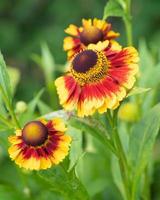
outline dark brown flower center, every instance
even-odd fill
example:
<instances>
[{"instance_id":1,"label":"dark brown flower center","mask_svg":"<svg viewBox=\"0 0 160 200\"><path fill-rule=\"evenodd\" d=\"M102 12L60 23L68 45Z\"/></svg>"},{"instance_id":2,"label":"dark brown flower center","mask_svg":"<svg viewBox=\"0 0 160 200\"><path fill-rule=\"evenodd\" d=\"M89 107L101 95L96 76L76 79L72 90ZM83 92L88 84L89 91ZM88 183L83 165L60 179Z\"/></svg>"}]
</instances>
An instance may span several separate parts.
<instances>
[{"instance_id":1,"label":"dark brown flower center","mask_svg":"<svg viewBox=\"0 0 160 200\"><path fill-rule=\"evenodd\" d=\"M96 44L98 41L102 41L103 39L103 32L99 29L93 26L89 26L91 27L84 28L82 32L80 34L80 38L81 42L85 45L87 45L91 43L92 43Z\"/></svg>"},{"instance_id":2,"label":"dark brown flower center","mask_svg":"<svg viewBox=\"0 0 160 200\"><path fill-rule=\"evenodd\" d=\"M73 60L71 66L71 73L72 75L81 86L82 86L88 83L93 83L98 82L106 76L108 67L107 58L103 51L89 50L84 50L76 55Z\"/></svg>"},{"instance_id":3,"label":"dark brown flower center","mask_svg":"<svg viewBox=\"0 0 160 200\"><path fill-rule=\"evenodd\" d=\"M48 130L46 126L42 123L39 121L32 121L28 123L27 123L24 127L22 131L22 137L24 141L27 145L36 146L42 145L46 140L48 136Z\"/></svg>"},{"instance_id":4,"label":"dark brown flower center","mask_svg":"<svg viewBox=\"0 0 160 200\"><path fill-rule=\"evenodd\" d=\"M96 65L97 59L98 58L96 52L95 52L91 50L85 50L76 55L72 63L73 67L74 70L79 73L84 73Z\"/></svg>"}]
</instances>

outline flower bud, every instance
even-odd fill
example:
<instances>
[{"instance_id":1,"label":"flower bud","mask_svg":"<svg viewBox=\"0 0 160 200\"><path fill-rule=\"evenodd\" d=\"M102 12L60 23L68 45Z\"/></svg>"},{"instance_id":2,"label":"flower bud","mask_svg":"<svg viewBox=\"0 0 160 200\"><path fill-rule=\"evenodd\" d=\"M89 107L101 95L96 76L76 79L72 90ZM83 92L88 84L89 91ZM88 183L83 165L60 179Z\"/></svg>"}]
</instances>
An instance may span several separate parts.
<instances>
[{"instance_id":1,"label":"flower bud","mask_svg":"<svg viewBox=\"0 0 160 200\"><path fill-rule=\"evenodd\" d=\"M120 109L118 115L121 120L129 122L134 122L138 120L138 112L139 114L138 110L138 106L134 103L129 102L124 104L120 107Z\"/></svg>"},{"instance_id":2,"label":"flower bud","mask_svg":"<svg viewBox=\"0 0 160 200\"><path fill-rule=\"evenodd\" d=\"M27 109L27 104L23 101L18 101L16 104L16 112L20 114L25 112Z\"/></svg>"}]
</instances>

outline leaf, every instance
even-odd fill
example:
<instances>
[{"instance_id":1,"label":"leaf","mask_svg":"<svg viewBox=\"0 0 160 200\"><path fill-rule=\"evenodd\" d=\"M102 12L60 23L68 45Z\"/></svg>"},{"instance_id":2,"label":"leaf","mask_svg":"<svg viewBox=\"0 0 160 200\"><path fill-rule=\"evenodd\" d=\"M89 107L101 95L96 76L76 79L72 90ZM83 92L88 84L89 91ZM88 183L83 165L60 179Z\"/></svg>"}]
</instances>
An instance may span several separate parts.
<instances>
[{"instance_id":1,"label":"leaf","mask_svg":"<svg viewBox=\"0 0 160 200\"><path fill-rule=\"evenodd\" d=\"M94 137L98 139L101 143L108 147L111 151L115 153L114 147L113 146L109 138L109 135L107 131L104 127L98 120L91 118L86 118L84 119L76 117L71 117L70 121L69 122L72 126L84 131L85 133L89 133L90 134Z\"/></svg>"},{"instance_id":2,"label":"leaf","mask_svg":"<svg viewBox=\"0 0 160 200\"><path fill-rule=\"evenodd\" d=\"M0 87L2 91L10 103L12 101L12 97L11 88L9 76L7 72L7 70L5 62L2 54L1 53L0 51Z\"/></svg>"},{"instance_id":3,"label":"leaf","mask_svg":"<svg viewBox=\"0 0 160 200\"><path fill-rule=\"evenodd\" d=\"M148 112L141 121L134 126L130 139L129 152L130 167L131 167L132 171L133 179L132 177L133 185L133 194L136 191L139 181L141 175L146 166L149 161L152 151L153 146L160 127L160 104L158 104L152 108L150 112Z\"/></svg>"},{"instance_id":4,"label":"leaf","mask_svg":"<svg viewBox=\"0 0 160 200\"><path fill-rule=\"evenodd\" d=\"M152 90L148 93L146 94L145 92L138 100L140 104L141 102L143 113L144 113L156 103L157 95L158 97L158 92L157 88L159 87L160 81L159 75L160 67L160 63L156 64L155 65L155 60L151 54L151 53L147 47L146 43L143 39L142 41L141 39L139 47L140 61L140 74L138 82L138 86L140 87L147 88L152 88ZM144 100L145 98L145 102Z\"/></svg>"},{"instance_id":5,"label":"leaf","mask_svg":"<svg viewBox=\"0 0 160 200\"><path fill-rule=\"evenodd\" d=\"M28 103L27 111L21 115L20 120L21 124L26 123L26 121L36 118L34 116L34 114L36 107L37 106L41 96L43 94L44 90L45 89L41 89L38 93L34 98L35 99L31 100L29 104Z\"/></svg>"},{"instance_id":6,"label":"leaf","mask_svg":"<svg viewBox=\"0 0 160 200\"><path fill-rule=\"evenodd\" d=\"M43 178L46 181L51 185L51 189L56 192L60 194L65 198L63 199L71 200L69 199L84 200L88 200L89 198L88 194L86 190L80 181L77 177L74 169L69 172L67 172L62 166L58 166L47 170L38 172L38 173L42 179Z\"/></svg>"},{"instance_id":7,"label":"leaf","mask_svg":"<svg viewBox=\"0 0 160 200\"><path fill-rule=\"evenodd\" d=\"M105 9L104 7L104 12L103 19L105 19L110 16L119 17L124 17L124 10L126 6L125 2L122 0L109 0L106 4Z\"/></svg>"},{"instance_id":8,"label":"leaf","mask_svg":"<svg viewBox=\"0 0 160 200\"><path fill-rule=\"evenodd\" d=\"M151 84L154 79L154 75L157 75L153 72L154 68L154 61L146 45L146 42L143 40L141 40L139 46L140 62L140 73L139 86L142 87L151 87Z\"/></svg>"},{"instance_id":9,"label":"leaf","mask_svg":"<svg viewBox=\"0 0 160 200\"><path fill-rule=\"evenodd\" d=\"M42 56L41 60L42 58L42 67L44 71L47 83L52 82L53 78L54 80L53 74L54 76L55 67L55 63L52 55L46 43L42 43L41 48Z\"/></svg>"},{"instance_id":10,"label":"leaf","mask_svg":"<svg viewBox=\"0 0 160 200\"><path fill-rule=\"evenodd\" d=\"M70 114L63 110L57 110L59 111L52 112L47 114L43 116L41 116L49 120L55 117L59 117L63 119L64 120L68 120Z\"/></svg>"},{"instance_id":11,"label":"leaf","mask_svg":"<svg viewBox=\"0 0 160 200\"><path fill-rule=\"evenodd\" d=\"M111 166L112 174L114 182L119 190L124 199L126 198L125 196L125 192L123 183L120 170L118 160L113 154L111 162Z\"/></svg>"},{"instance_id":12,"label":"leaf","mask_svg":"<svg viewBox=\"0 0 160 200\"><path fill-rule=\"evenodd\" d=\"M14 189L16 188L12 188L14 187L7 185L9 186L5 185L0 185L0 199L7 200L22 200L22 197L23 193L21 193L16 190Z\"/></svg>"},{"instance_id":13,"label":"leaf","mask_svg":"<svg viewBox=\"0 0 160 200\"><path fill-rule=\"evenodd\" d=\"M51 112L52 109L45 103L43 101L39 100L38 103L38 107L40 111L40 114L43 115L47 113Z\"/></svg>"},{"instance_id":14,"label":"leaf","mask_svg":"<svg viewBox=\"0 0 160 200\"><path fill-rule=\"evenodd\" d=\"M33 199L36 200L50 200L48 199L53 200L64 200L64 198L54 192L49 190L50 191L47 190L43 191L45 190L41 191L40 193L37 193L39 194L34 196L37 196Z\"/></svg>"},{"instance_id":15,"label":"leaf","mask_svg":"<svg viewBox=\"0 0 160 200\"><path fill-rule=\"evenodd\" d=\"M13 95L14 94L16 90L18 84L20 80L21 74L20 75L20 70L18 68L8 67L7 65L8 76L9 74L10 82Z\"/></svg>"},{"instance_id":16,"label":"leaf","mask_svg":"<svg viewBox=\"0 0 160 200\"><path fill-rule=\"evenodd\" d=\"M127 97L135 95L140 94L147 92L151 90L151 88L146 88L138 87L134 87L132 90L131 89L127 95Z\"/></svg>"},{"instance_id":17,"label":"leaf","mask_svg":"<svg viewBox=\"0 0 160 200\"><path fill-rule=\"evenodd\" d=\"M67 132L72 138L72 143L69 156L70 161L69 168L68 170L70 171L78 162L80 157L81 157L83 152L82 147L82 130L78 129L74 127L69 126Z\"/></svg>"}]
</instances>

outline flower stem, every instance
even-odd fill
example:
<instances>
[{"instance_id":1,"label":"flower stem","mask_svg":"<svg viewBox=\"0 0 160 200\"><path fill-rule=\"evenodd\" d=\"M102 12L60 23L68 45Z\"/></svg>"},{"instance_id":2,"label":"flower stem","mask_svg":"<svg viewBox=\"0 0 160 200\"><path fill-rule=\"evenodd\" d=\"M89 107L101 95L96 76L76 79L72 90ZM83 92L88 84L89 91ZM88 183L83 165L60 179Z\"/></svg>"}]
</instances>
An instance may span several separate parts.
<instances>
[{"instance_id":1,"label":"flower stem","mask_svg":"<svg viewBox=\"0 0 160 200\"><path fill-rule=\"evenodd\" d=\"M11 115L12 119L15 124L17 128L20 128L20 125L16 117L13 106L11 102L7 97L3 88L2 87L1 85L0 87L0 91L2 95L3 100L5 103L10 115Z\"/></svg>"},{"instance_id":2,"label":"flower stem","mask_svg":"<svg viewBox=\"0 0 160 200\"><path fill-rule=\"evenodd\" d=\"M144 175L144 180L145 178L143 193L145 194L143 196L146 198L144 199L151 200L150 187L150 179L148 173L148 166L145 170Z\"/></svg>"},{"instance_id":3,"label":"flower stem","mask_svg":"<svg viewBox=\"0 0 160 200\"><path fill-rule=\"evenodd\" d=\"M124 151L123 146L120 139L117 127L117 115L118 109L116 112L115 110L113 117L110 112L109 110L108 115L108 119L110 119L109 121L112 128L113 133L113 137L112 138L115 145L116 151L118 155L119 163L119 165L123 182L125 191L126 199L128 200L132 199L130 197L131 195L130 190L130 186L128 168L128 164L126 156Z\"/></svg>"},{"instance_id":4,"label":"flower stem","mask_svg":"<svg viewBox=\"0 0 160 200\"><path fill-rule=\"evenodd\" d=\"M17 128L20 128L20 125L18 121L14 111L13 106L9 103L7 107L8 107L8 110L12 118L12 119L14 122Z\"/></svg>"},{"instance_id":5,"label":"flower stem","mask_svg":"<svg viewBox=\"0 0 160 200\"><path fill-rule=\"evenodd\" d=\"M8 127L10 128L14 128L13 127L12 123L8 122L7 119L5 119L1 114L0 117L0 121Z\"/></svg>"},{"instance_id":6,"label":"flower stem","mask_svg":"<svg viewBox=\"0 0 160 200\"><path fill-rule=\"evenodd\" d=\"M124 23L126 31L127 43L127 45L131 46L133 42L132 39L132 22L131 17L132 19L131 14L131 0L126 0L126 5L125 16L123 18Z\"/></svg>"}]
</instances>

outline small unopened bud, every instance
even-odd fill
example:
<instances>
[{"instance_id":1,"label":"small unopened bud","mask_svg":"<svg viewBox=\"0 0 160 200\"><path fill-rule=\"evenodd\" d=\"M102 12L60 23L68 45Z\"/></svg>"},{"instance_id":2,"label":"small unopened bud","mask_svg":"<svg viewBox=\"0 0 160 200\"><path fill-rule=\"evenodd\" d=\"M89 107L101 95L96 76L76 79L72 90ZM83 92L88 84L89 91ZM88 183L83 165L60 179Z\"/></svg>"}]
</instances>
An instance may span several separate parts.
<instances>
[{"instance_id":1,"label":"small unopened bud","mask_svg":"<svg viewBox=\"0 0 160 200\"><path fill-rule=\"evenodd\" d=\"M20 114L25 112L27 109L27 104L23 101L18 101L16 104L16 112Z\"/></svg>"},{"instance_id":2,"label":"small unopened bud","mask_svg":"<svg viewBox=\"0 0 160 200\"><path fill-rule=\"evenodd\" d=\"M23 192L25 195L25 196L30 197L30 189L28 187L24 187Z\"/></svg>"},{"instance_id":3,"label":"small unopened bud","mask_svg":"<svg viewBox=\"0 0 160 200\"><path fill-rule=\"evenodd\" d=\"M124 104L120 107L120 109L118 115L121 120L129 122L134 122L138 120L138 115L139 117L138 113L139 114L138 110L138 106L134 103L126 103Z\"/></svg>"}]
</instances>

